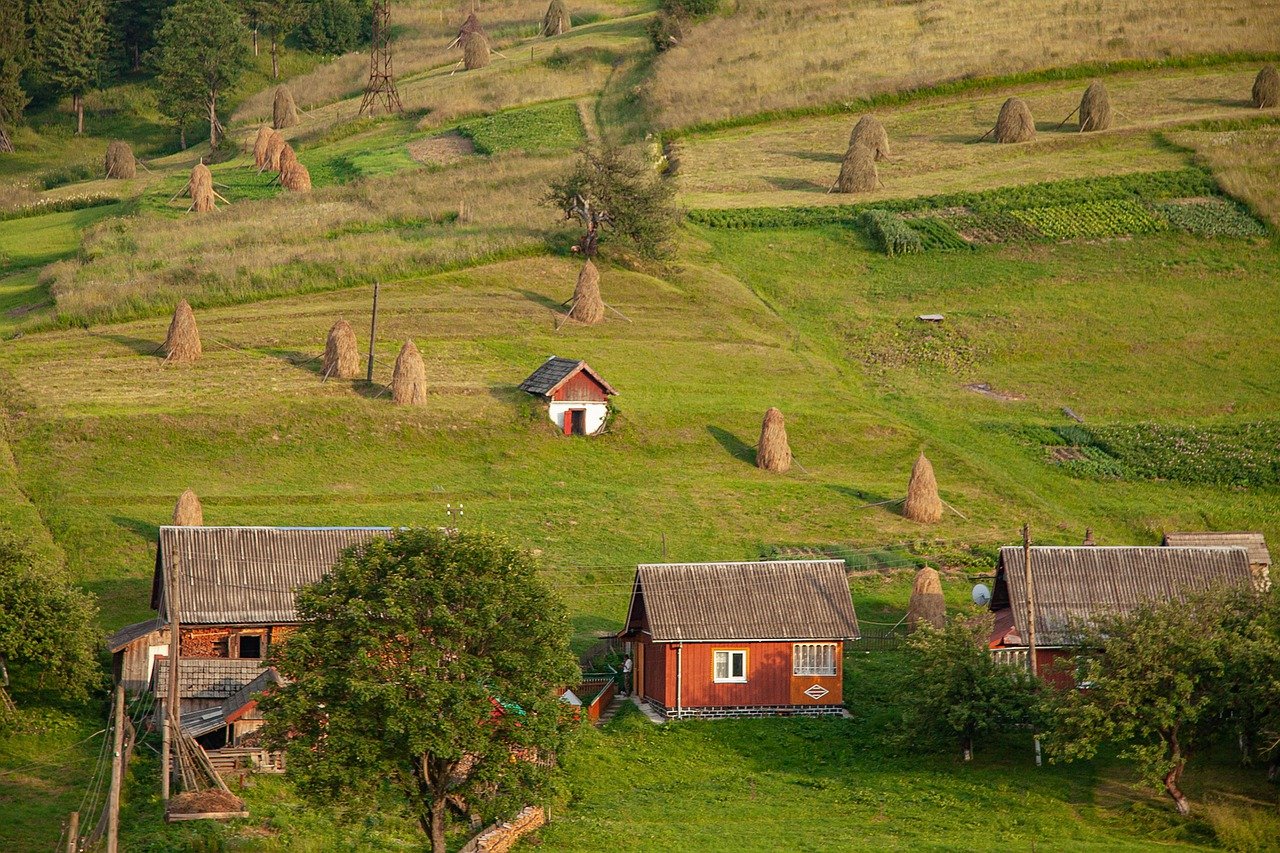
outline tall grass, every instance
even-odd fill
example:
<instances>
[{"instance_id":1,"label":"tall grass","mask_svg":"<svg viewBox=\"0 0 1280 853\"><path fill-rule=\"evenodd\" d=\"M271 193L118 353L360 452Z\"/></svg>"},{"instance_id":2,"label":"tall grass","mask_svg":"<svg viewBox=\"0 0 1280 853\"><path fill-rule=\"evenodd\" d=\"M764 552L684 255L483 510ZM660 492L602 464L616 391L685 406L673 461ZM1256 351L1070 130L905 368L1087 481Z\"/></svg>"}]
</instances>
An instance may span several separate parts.
<instances>
[{"instance_id":1,"label":"tall grass","mask_svg":"<svg viewBox=\"0 0 1280 853\"><path fill-rule=\"evenodd\" d=\"M1208 131L1190 131L1167 134L1171 142L1194 149L1197 160L1212 169L1220 185L1231 195L1244 201L1273 226L1280 229L1280 126L1264 126L1229 130L1219 133Z\"/></svg>"},{"instance_id":2,"label":"tall grass","mask_svg":"<svg viewBox=\"0 0 1280 853\"><path fill-rule=\"evenodd\" d=\"M662 128L677 128L772 110L863 99L880 93L914 89L977 75L1000 75L1087 62L1161 58L1230 51L1268 52L1280 49L1280 6L1229 0L1214 4L1177 0L1157 4L1136 0L1110 0L1025 3L1014 0L928 0L919 3L837 2L830 0L795 0L786 4L766 0L739 0L733 13L696 26L680 46L662 54L648 96Z\"/></svg>"}]
</instances>

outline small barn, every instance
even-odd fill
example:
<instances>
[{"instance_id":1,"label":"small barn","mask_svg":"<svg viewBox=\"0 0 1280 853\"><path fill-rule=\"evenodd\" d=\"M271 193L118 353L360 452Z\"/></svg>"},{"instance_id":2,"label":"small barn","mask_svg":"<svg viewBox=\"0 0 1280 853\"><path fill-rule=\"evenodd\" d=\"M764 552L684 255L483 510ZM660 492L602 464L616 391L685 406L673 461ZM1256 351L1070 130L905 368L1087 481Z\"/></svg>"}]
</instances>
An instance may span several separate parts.
<instances>
[{"instance_id":1,"label":"small barn","mask_svg":"<svg viewBox=\"0 0 1280 853\"><path fill-rule=\"evenodd\" d=\"M658 713L672 718L794 714L822 715L843 714L842 680L844 643L860 636L843 560L639 565L636 570L626 624L618 636L631 644L634 667L634 694Z\"/></svg>"},{"instance_id":2,"label":"small barn","mask_svg":"<svg viewBox=\"0 0 1280 853\"><path fill-rule=\"evenodd\" d=\"M584 361L551 356L518 387L523 391L547 401L549 419L566 435L594 435L601 431L607 419L609 407L608 398L618 393Z\"/></svg>"},{"instance_id":3,"label":"small barn","mask_svg":"<svg viewBox=\"0 0 1280 853\"><path fill-rule=\"evenodd\" d=\"M1253 572L1255 586L1264 592L1270 588L1270 579L1269 575L1271 560L1264 535L1260 532L1171 532L1164 535L1162 543L1165 546L1180 547L1244 547L1248 553L1251 571Z\"/></svg>"},{"instance_id":4,"label":"small barn","mask_svg":"<svg viewBox=\"0 0 1280 853\"><path fill-rule=\"evenodd\" d=\"M128 693L136 693L146 690L150 684L157 657L164 657L168 651L168 628L166 623L158 617L124 627L107 638L107 646L113 658L113 676L115 681L123 686Z\"/></svg>"},{"instance_id":5,"label":"small barn","mask_svg":"<svg viewBox=\"0 0 1280 853\"><path fill-rule=\"evenodd\" d=\"M1030 548L1031 582L1033 589L1037 671L1059 686L1072 686L1072 676L1054 665L1057 660L1072 655L1078 643L1077 629L1080 624L1127 613L1150 602L1184 599L1186 595L1221 585L1247 585L1252 581L1248 553L1244 547L1158 547L1043 546ZM1029 645L1028 596L1023 547L1001 547L990 605L996 621L989 645L999 661L1026 666Z\"/></svg>"}]
</instances>

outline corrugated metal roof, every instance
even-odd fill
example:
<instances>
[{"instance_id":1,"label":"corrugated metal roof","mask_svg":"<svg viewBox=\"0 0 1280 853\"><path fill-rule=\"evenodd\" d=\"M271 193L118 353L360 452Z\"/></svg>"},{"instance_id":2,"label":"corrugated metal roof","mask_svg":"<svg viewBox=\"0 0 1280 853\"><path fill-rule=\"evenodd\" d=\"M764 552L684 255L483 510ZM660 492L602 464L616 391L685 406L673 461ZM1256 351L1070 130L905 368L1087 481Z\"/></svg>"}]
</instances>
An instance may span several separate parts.
<instances>
[{"instance_id":1,"label":"corrugated metal roof","mask_svg":"<svg viewBox=\"0 0 1280 853\"><path fill-rule=\"evenodd\" d=\"M131 643L155 631L160 630L166 627L166 623L158 617L130 625L120 629L106 639L109 651L113 653L121 650Z\"/></svg>"},{"instance_id":2,"label":"corrugated metal roof","mask_svg":"<svg viewBox=\"0 0 1280 853\"><path fill-rule=\"evenodd\" d=\"M1197 592L1221 584L1249 585L1252 578L1247 553L1243 548L1115 547L1082 546L1074 547L1032 547L1031 567L1034 589L1037 644L1044 646L1073 645L1073 626L1109 616L1128 613L1143 603L1182 599L1188 592ZM1000 548L996 585L1006 587L1018 638L1025 644L1027 637L1027 600L1022 547L1012 546ZM997 593L992 601L1004 598Z\"/></svg>"},{"instance_id":3,"label":"corrugated metal roof","mask_svg":"<svg viewBox=\"0 0 1280 853\"><path fill-rule=\"evenodd\" d=\"M519 385L520 390L540 396L548 396L580 370L585 372L601 385L607 394L615 396L617 392L584 361L551 356Z\"/></svg>"},{"instance_id":4,"label":"corrugated metal roof","mask_svg":"<svg viewBox=\"0 0 1280 853\"><path fill-rule=\"evenodd\" d=\"M181 620L185 624L229 625L296 623L295 594L298 588L315 582L328 572L347 548L365 543L377 536L389 537L393 528L298 528L165 526L160 529L153 582L152 605L167 622L168 615L163 596L164 583L176 559L179 568Z\"/></svg>"},{"instance_id":5,"label":"corrugated metal roof","mask_svg":"<svg viewBox=\"0 0 1280 853\"><path fill-rule=\"evenodd\" d=\"M631 607L636 607L636 598L642 595L649 629L655 641L702 640L820 640L853 639L860 637L843 560L688 564L654 564L637 566Z\"/></svg>"},{"instance_id":6,"label":"corrugated metal roof","mask_svg":"<svg viewBox=\"0 0 1280 853\"><path fill-rule=\"evenodd\" d=\"M223 702L222 711L224 719L241 709L257 696L270 688L284 683L283 679L274 667L269 667L247 684Z\"/></svg>"},{"instance_id":7,"label":"corrugated metal roof","mask_svg":"<svg viewBox=\"0 0 1280 853\"><path fill-rule=\"evenodd\" d=\"M1270 566L1271 560L1264 535L1259 532L1173 532L1164 534L1163 544L1167 546L1186 547L1243 547L1248 550L1251 564Z\"/></svg>"},{"instance_id":8,"label":"corrugated metal roof","mask_svg":"<svg viewBox=\"0 0 1280 853\"><path fill-rule=\"evenodd\" d=\"M205 658L184 658L179 661L179 694L183 699L196 698L225 700L252 682L262 673L265 662L257 659ZM167 698L169 685L169 659L157 658L154 677L154 693L159 698Z\"/></svg>"}]
</instances>

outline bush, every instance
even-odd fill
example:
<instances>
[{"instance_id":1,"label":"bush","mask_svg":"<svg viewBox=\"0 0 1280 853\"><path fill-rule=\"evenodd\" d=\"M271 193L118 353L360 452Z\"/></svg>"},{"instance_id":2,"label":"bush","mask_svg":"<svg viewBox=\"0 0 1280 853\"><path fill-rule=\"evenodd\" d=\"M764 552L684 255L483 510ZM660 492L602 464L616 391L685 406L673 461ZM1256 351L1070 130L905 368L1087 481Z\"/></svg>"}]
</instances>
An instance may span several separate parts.
<instances>
[{"instance_id":1,"label":"bush","mask_svg":"<svg viewBox=\"0 0 1280 853\"><path fill-rule=\"evenodd\" d=\"M660 10L649 23L647 31L656 51L660 53L678 45L683 39L685 29L690 23L686 15Z\"/></svg>"},{"instance_id":2,"label":"bush","mask_svg":"<svg viewBox=\"0 0 1280 853\"><path fill-rule=\"evenodd\" d=\"M872 209L865 212L862 222L883 252L891 256L904 254L919 253L923 251L923 242L920 235L899 214L877 209Z\"/></svg>"},{"instance_id":3,"label":"bush","mask_svg":"<svg viewBox=\"0 0 1280 853\"><path fill-rule=\"evenodd\" d=\"M367 42L366 33L371 32L371 6L361 0L315 0L309 7L307 15L296 31L296 38L300 47L317 53L333 55L347 53Z\"/></svg>"}]
</instances>

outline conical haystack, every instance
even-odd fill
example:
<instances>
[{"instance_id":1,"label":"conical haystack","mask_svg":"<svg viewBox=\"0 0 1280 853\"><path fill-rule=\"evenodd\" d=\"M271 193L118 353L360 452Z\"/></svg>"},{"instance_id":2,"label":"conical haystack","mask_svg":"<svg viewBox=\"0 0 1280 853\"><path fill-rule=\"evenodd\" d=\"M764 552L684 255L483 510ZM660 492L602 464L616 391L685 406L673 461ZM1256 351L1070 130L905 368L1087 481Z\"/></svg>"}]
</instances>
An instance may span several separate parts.
<instances>
[{"instance_id":1,"label":"conical haystack","mask_svg":"<svg viewBox=\"0 0 1280 853\"><path fill-rule=\"evenodd\" d=\"M915 631L922 623L941 629L945 624L946 609L938 572L932 568L924 567L917 572L910 597L907 618L908 631Z\"/></svg>"},{"instance_id":2,"label":"conical haystack","mask_svg":"<svg viewBox=\"0 0 1280 853\"><path fill-rule=\"evenodd\" d=\"M333 324L328 333L322 365L322 375L328 378L351 379L358 377L360 370L360 362L357 342L353 329L346 320L339 320Z\"/></svg>"},{"instance_id":3,"label":"conical haystack","mask_svg":"<svg viewBox=\"0 0 1280 853\"><path fill-rule=\"evenodd\" d=\"M175 526L204 526L202 505L197 495L192 489L188 488L179 497L174 507L171 524Z\"/></svg>"},{"instance_id":4,"label":"conical haystack","mask_svg":"<svg viewBox=\"0 0 1280 853\"><path fill-rule=\"evenodd\" d=\"M879 161L889 158L890 150L887 132L881 122L873 116L865 115L859 119L852 130L849 142L850 148L856 144L861 144L871 150L875 160Z\"/></svg>"},{"instance_id":5,"label":"conical haystack","mask_svg":"<svg viewBox=\"0 0 1280 853\"><path fill-rule=\"evenodd\" d=\"M599 284L599 273L592 260L588 258L580 271L568 316L585 324L599 323L604 319L605 307L601 296Z\"/></svg>"},{"instance_id":6,"label":"conical haystack","mask_svg":"<svg viewBox=\"0 0 1280 853\"><path fill-rule=\"evenodd\" d=\"M849 146L841 166L840 172L834 187L834 192L847 193L867 192L875 190L879 181L874 155L871 149L860 143L856 143Z\"/></svg>"},{"instance_id":7,"label":"conical haystack","mask_svg":"<svg viewBox=\"0 0 1280 853\"><path fill-rule=\"evenodd\" d=\"M287 142L281 146L277 160L277 170L282 174L288 169L298 164L296 153Z\"/></svg>"},{"instance_id":8,"label":"conical haystack","mask_svg":"<svg viewBox=\"0 0 1280 853\"><path fill-rule=\"evenodd\" d=\"M136 177L136 161L130 146L124 141L112 141L107 147L104 164L105 170L105 177L109 179L131 179Z\"/></svg>"},{"instance_id":9,"label":"conical haystack","mask_svg":"<svg viewBox=\"0 0 1280 853\"><path fill-rule=\"evenodd\" d=\"M487 39L482 32L469 32L462 37L461 44L464 53L463 57L464 69L469 70L474 70L486 67L490 62L490 47Z\"/></svg>"},{"instance_id":10,"label":"conical haystack","mask_svg":"<svg viewBox=\"0 0 1280 853\"><path fill-rule=\"evenodd\" d=\"M283 188L293 192L306 193L311 191L312 185L309 172L305 166L295 160L290 168L281 170L280 182Z\"/></svg>"},{"instance_id":11,"label":"conical haystack","mask_svg":"<svg viewBox=\"0 0 1280 853\"><path fill-rule=\"evenodd\" d=\"M273 129L266 125L262 125L259 130L254 143L253 150L254 164L256 169L260 172L266 168L269 162L268 155L268 149L272 136L276 134Z\"/></svg>"},{"instance_id":12,"label":"conical haystack","mask_svg":"<svg viewBox=\"0 0 1280 853\"><path fill-rule=\"evenodd\" d=\"M166 356L165 361L171 363L189 363L195 361L202 356L202 346L193 312L187 300L183 299L177 305L162 348Z\"/></svg>"},{"instance_id":13,"label":"conical haystack","mask_svg":"<svg viewBox=\"0 0 1280 853\"><path fill-rule=\"evenodd\" d=\"M455 44L460 43L467 35L475 33L488 36L479 21L477 14L473 11L468 16L459 30Z\"/></svg>"},{"instance_id":14,"label":"conical haystack","mask_svg":"<svg viewBox=\"0 0 1280 853\"><path fill-rule=\"evenodd\" d=\"M1036 133L1033 118L1028 106L1021 98L1011 97L1002 105L994 131L994 142L999 143L1016 143L1034 140Z\"/></svg>"},{"instance_id":15,"label":"conical haystack","mask_svg":"<svg viewBox=\"0 0 1280 853\"><path fill-rule=\"evenodd\" d=\"M563 0L551 0L544 17L541 29L541 35L548 37L559 35L569 31L571 27L571 19Z\"/></svg>"},{"instance_id":16,"label":"conical haystack","mask_svg":"<svg viewBox=\"0 0 1280 853\"><path fill-rule=\"evenodd\" d=\"M762 424L760 437L756 450L756 467L776 473L785 473L791 468L792 456L787 437L784 418L780 410L775 407L770 407L765 414Z\"/></svg>"},{"instance_id":17,"label":"conical haystack","mask_svg":"<svg viewBox=\"0 0 1280 853\"><path fill-rule=\"evenodd\" d=\"M280 84L275 90L273 102L273 114L272 127L277 130L295 126L300 122L295 101L289 87Z\"/></svg>"},{"instance_id":18,"label":"conical haystack","mask_svg":"<svg viewBox=\"0 0 1280 853\"><path fill-rule=\"evenodd\" d=\"M1080 132L1087 132L1107 130L1112 126L1113 116L1108 93L1103 83L1097 79L1089 84L1080 102L1078 114Z\"/></svg>"},{"instance_id":19,"label":"conical haystack","mask_svg":"<svg viewBox=\"0 0 1280 853\"><path fill-rule=\"evenodd\" d=\"M908 492L903 508L903 514L906 518L923 523L936 523L942 518L943 507L939 494L933 466L922 452L913 466L908 487Z\"/></svg>"},{"instance_id":20,"label":"conical haystack","mask_svg":"<svg viewBox=\"0 0 1280 853\"><path fill-rule=\"evenodd\" d=\"M1275 65L1268 64L1261 69L1255 79L1252 90L1252 105L1257 108L1272 108L1280 105L1280 74Z\"/></svg>"},{"instance_id":21,"label":"conical haystack","mask_svg":"<svg viewBox=\"0 0 1280 853\"><path fill-rule=\"evenodd\" d=\"M288 144L279 133L272 131L272 134L268 142L266 150L266 160L264 171L276 172L280 171L280 159L284 150Z\"/></svg>"},{"instance_id":22,"label":"conical haystack","mask_svg":"<svg viewBox=\"0 0 1280 853\"><path fill-rule=\"evenodd\" d=\"M425 365L421 355L413 342L407 339L400 352L394 366L392 384L392 394L394 402L401 405L423 405L426 401Z\"/></svg>"},{"instance_id":23,"label":"conical haystack","mask_svg":"<svg viewBox=\"0 0 1280 853\"><path fill-rule=\"evenodd\" d=\"M216 205L211 173L208 167L202 163L198 163L192 170L187 187L187 194L191 201L191 210L198 212L205 212L214 210Z\"/></svg>"}]
</instances>

